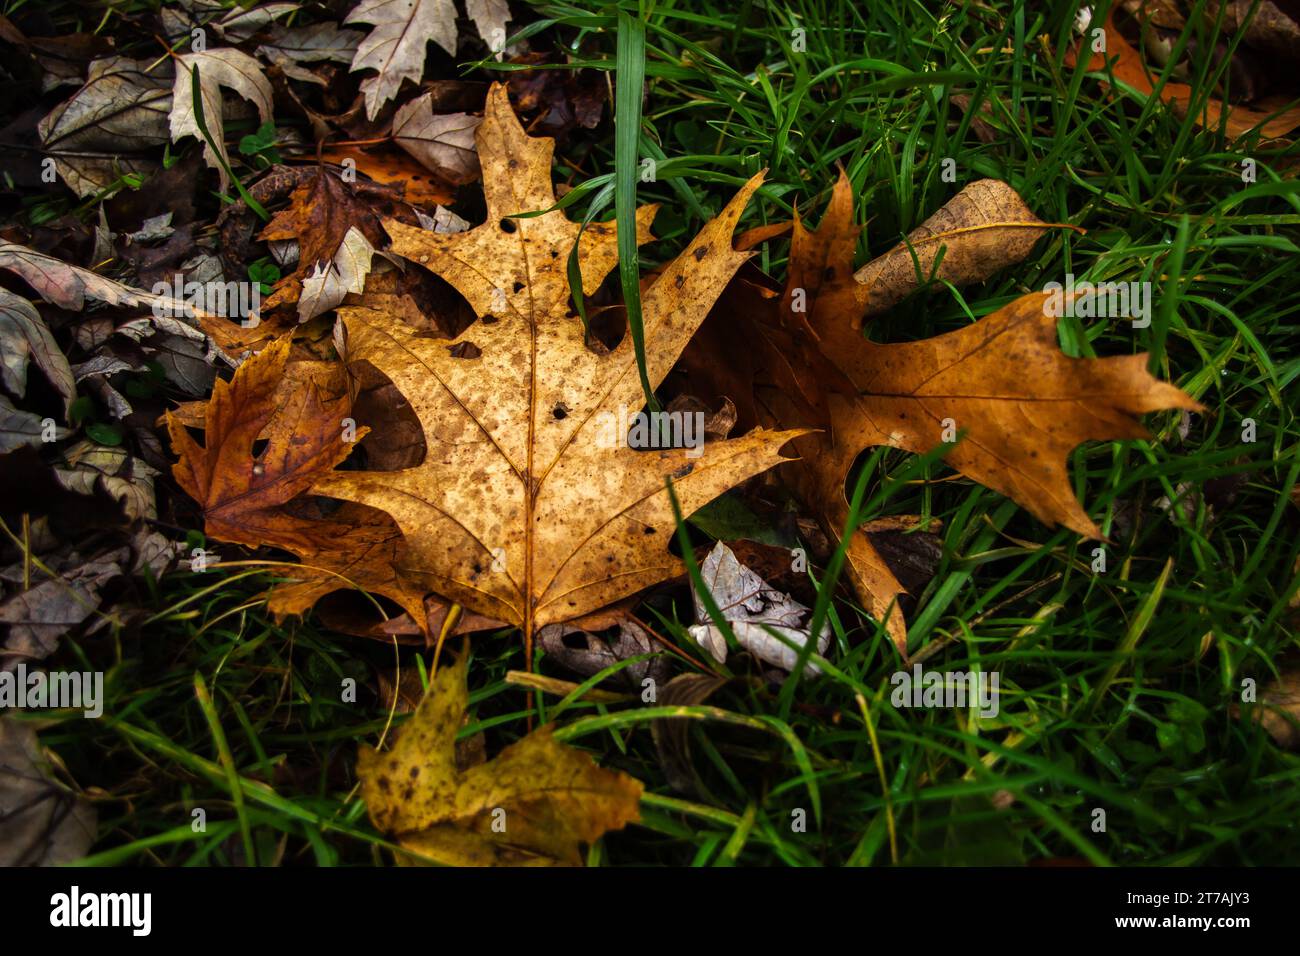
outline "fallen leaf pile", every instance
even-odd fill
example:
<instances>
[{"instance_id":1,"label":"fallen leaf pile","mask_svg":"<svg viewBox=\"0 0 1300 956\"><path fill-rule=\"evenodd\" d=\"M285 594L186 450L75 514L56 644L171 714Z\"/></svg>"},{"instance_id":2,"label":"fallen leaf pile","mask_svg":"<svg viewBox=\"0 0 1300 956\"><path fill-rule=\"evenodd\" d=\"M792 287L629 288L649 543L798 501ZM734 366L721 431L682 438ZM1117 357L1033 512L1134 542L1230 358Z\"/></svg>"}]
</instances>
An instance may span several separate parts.
<instances>
[{"instance_id":1,"label":"fallen leaf pile","mask_svg":"<svg viewBox=\"0 0 1300 956\"><path fill-rule=\"evenodd\" d=\"M258 237L266 241L297 243L297 268L281 281L264 305L270 311L285 303L296 303L297 320L302 323L340 305L349 293L361 294L377 247L387 244L380 221L387 217L398 217L413 224L419 222L414 212L393 189L379 185L363 183L350 187L334 172L323 168L312 171L289 197L289 204L268 223Z\"/></svg>"},{"instance_id":2,"label":"fallen leaf pile","mask_svg":"<svg viewBox=\"0 0 1300 956\"><path fill-rule=\"evenodd\" d=\"M133 618L113 611L116 602L196 548L170 512L160 515L155 480L173 466L154 424L172 403L188 428L210 424L204 402L215 386L258 401L268 397L250 381L228 386L218 380L255 352L250 379L279 358L286 371L264 417L272 443L313 415L328 416L336 443L354 398L363 411L385 392L378 381L359 388L336 359L328 323L309 324L365 290L371 306L449 335L471 320L444 282L389 257L385 220L452 234L469 225L444 205L481 174L474 138L488 84L446 79L419 88L430 37L456 55L456 5L450 0L404 5L357 3L345 21L309 22L292 2L241 8L206 0L185 0L143 13L138 25L172 46L160 56L135 47L128 56L98 32L46 37L49 23L30 8L0 18L0 44L13 59L11 102L32 104L8 127L0 153L9 185L29 193L72 196L96 210L89 216L63 215L36 226L6 226L0 247L0 450L7 496L0 513L0 618L4 666L45 658L67 633L108 634ZM393 597L424 633L449 607L402 585L396 575L404 540L388 515L357 505L325 509L294 498L308 462L288 454L274 465L285 471L247 496L264 507L239 509L226 499L236 479L222 475L201 491L213 527L237 542L295 550L305 562L297 583L278 588L270 601L278 613L302 613L332 590L354 586ZM478 35L461 36L461 51L542 63L525 40L505 50L510 12L504 0L472 0L466 11ZM227 454L247 438L232 419L211 422ZM245 298L194 301L187 290L241 286ZM200 210L216 202L209 189L226 197L214 231ZM306 143L284 111L297 110L319 143ZM528 109L541 114L557 99L535 88ZM296 336L292 362L277 342L291 331ZM604 87L582 115L600 118ZM367 448L392 447L392 428ZM193 480L214 479L203 468L198 462ZM313 401L294 390L300 383L312 388Z\"/></svg>"}]
</instances>

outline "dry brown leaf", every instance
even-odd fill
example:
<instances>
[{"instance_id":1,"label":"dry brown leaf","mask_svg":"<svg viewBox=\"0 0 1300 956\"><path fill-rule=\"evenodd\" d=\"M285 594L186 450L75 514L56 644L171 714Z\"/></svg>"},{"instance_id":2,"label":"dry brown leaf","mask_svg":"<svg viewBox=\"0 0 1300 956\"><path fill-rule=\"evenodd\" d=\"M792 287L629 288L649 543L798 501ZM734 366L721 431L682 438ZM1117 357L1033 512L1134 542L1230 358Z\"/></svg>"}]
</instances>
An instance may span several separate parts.
<instances>
[{"instance_id":1,"label":"dry brown leaf","mask_svg":"<svg viewBox=\"0 0 1300 956\"><path fill-rule=\"evenodd\" d=\"M326 263L316 263L310 275L302 277L301 290L297 305L298 322L302 323L331 310L340 304L350 295L360 295L363 291L372 266L375 250L360 229L353 227L348 229L332 260Z\"/></svg>"},{"instance_id":2,"label":"dry brown leaf","mask_svg":"<svg viewBox=\"0 0 1300 956\"><path fill-rule=\"evenodd\" d=\"M600 769L587 754L555 741L549 724L510 746L491 760L462 771L457 766L455 741L468 707L468 653L437 672L427 694L389 752L382 754L364 745L358 757L357 772L372 821L379 830L396 838L411 855L400 862L421 862L421 858L449 865L472 866L513 865L581 865L580 846L638 819L642 784L626 774Z\"/></svg>"},{"instance_id":3,"label":"dry brown leaf","mask_svg":"<svg viewBox=\"0 0 1300 956\"><path fill-rule=\"evenodd\" d=\"M389 187L368 182L346 183L332 171L320 166L291 193L289 205L275 215L258 237L267 241L296 240L299 244L299 260L295 271L281 280L263 306L266 312L297 301L300 322L327 311L342 301L348 291L359 291L370 268L369 255L387 240L381 223L384 218L395 217L410 223L419 221L400 193ZM324 287L332 275L338 277L332 296Z\"/></svg>"},{"instance_id":4,"label":"dry brown leaf","mask_svg":"<svg viewBox=\"0 0 1300 956\"><path fill-rule=\"evenodd\" d=\"M76 386L73 372L44 320L30 302L0 287L0 384L19 399L26 396L28 361L35 364L63 398L65 415L76 397Z\"/></svg>"},{"instance_id":5,"label":"dry brown leaf","mask_svg":"<svg viewBox=\"0 0 1300 956\"><path fill-rule=\"evenodd\" d=\"M392 472L335 472L316 481L313 491L385 510L401 527L409 552L400 572L424 588L523 629L528 640L543 625L568 620L673 577L681 564L667 549L675 524L664 480L671 475L686 515L742 480L783 461L778 449L800 432L757 431L698 449L633 450L620 438L605 440L620 409L634 413L644 404L630 338L605 355L586 348L581 322L570 312L565 263L580 228L558 211L527 219L507 219L511 214L551 208L555 201L550 175L553 141L526 137L511 108L503 85L492 89L478 139L488 214L486 223L468 232L446 235L386 221L394 252L428 268L450 282L482 318L452 342L424 337L382 311L342 307L349 361L366 361L390 378L422 422L427 451L420 466ZM746 255L732 251L731 232L761 178L755 177L643 293L648 374L652 385L660 382ZM615 227L598 223L586 229L579 248L586 293L593 292L617 260ZM638 240L646 241L653 207L638 210Z\"/></svg>"},{"instance_id":6,"label":"dry brown leaf","mask_svg":"<svg viewBox=\"0 0 1300 956\"><path fill-rule=\"evenodd\" d=\"M1228 0L1224 21L1224 29L1232 35L1245 28L1244 44L1249 48L1266 55L1280 58L1286 62L1293 62L1300 53L1300 12L1294 2L1265 0ZM1216 18L1219 3L1211 2L1207 6L1205 15L1207 19Z\"/></svg>"},{"instance_id":7,"label":"dry brown leaf","mask_svg":"<svg viewBox=\"0 0 1300 956\"><path fill-rule=\"evenodd\" d=\"M344 24L369 23L373 28L358 45L350 71L375 70L377 74L362 81L361 89L365 96L367 117L373 121L383 106L396 95L405 80L418 85L423 74L427 42L432 41L454 56L456 52L456 10L452 0L406 0L400 3L389 0L363 0L345 17Z\"/></svg>"},{"instance_id":8,"label":"dry brown leaf","mask_svg":"<svg viewBox=\"0 0 1300 956\"><path fill-rule=\"evenodd\" d=\"M651 722L651 731L659 762L671 787L678 792L704 799L709 797L691 756L690 735L694 721L684 718L664 717ZM702 705L718 690L727 684L726 679L712 674L691 672L678 675L665 685L660 692L657 705L663 707L686 707Z\"/></svg>"},{"instance_id":9,"label":"dry brown leaf","mask_svg":"<svg viewBox=\"0 0 1300 956\"><path fill-rule=\"evenodd\" d=\"M55 779L51 761L44 753L33 726L7 715L0 718L0 867L57 866L75 862L89 851L97 836L97 815L95 807Z\"/></svg>"},{"instance_id":10,"label":"dry brown leaf","mask_svg":"<svg viewBox=\"0 0 1300 956\"><path fill-rule=\"evenodd\" d=\"M670 667L659 646L645 629L630 615L623 618L600 634L575 622L549 625L538 632L538 642L547 656L557 664L585 677L590 677L627 659L643 655L654 655L648 659L628 665L613 675L607 682L640 692L645 680L649 679L656 684L664 684L669 680Z\"/></svg>"},{"instance_id":11,"label":"dry brown leaf","mask_svg":"<svg viewBox=\"0 0 1300 956\"><path fill-rule=\"evenodd\" d=\"M507 34L506 25L511 19L511 14L506 0L465 0L466 15L473 21L480 38L488 46L498 61L502 59Z\"/></svg>"},{"instance_id":12,"label":"dry brown leaf","mask_svg":"<svg viewBox=\"0 0 1300 956\"><path fill-rule=\"evenodd\" d=\"M276 408L286 406L301 389L316 388L325 406L332 408L346 399L349 391L349 381L346 371L340 362L296 359L290 354L275 385L275 390L271 405ZM209 400L201 399L182 403L158 419L161 425L170 417L187 428L206 428ZM270 443L278 443L291 437L294 424L284 416L277 415L271 418L257 437Z\"/></svg>"},{"instance_id":13,"label":"dry brown leaf","mask_svg":"<svg viewBox=\"0 0 1300 956\"><path fill-rule=\"evenodd\" d=\"M426 620L418 623L408 612L386 617L372 604L359 595L349 592L335 595L336 600L317 603L314 616L325 627L336 632L382 641L391 647L395 641L400 644L434 646L452 607L433 594L425 597ZM448 636L473 634L477 632L501 630L507 626L503 622L469 613L460 615ZM400 542L400 534L393 525L393 531Z\"/></svg>"},{"instance_id":14,"label":"dry brown leaf","mask_svg":"<svg viewBox=\"0 0 1300 956\"><path fill-rule=\"evenodd\" d=\"M982 179L967 186L891 250L862 267L854 276L866 297L865 316L887 311L918 287L918 271L925 280L933 276L962 286L983 281L999 270L1024 258L1044 232L1054 227L1038 219L1011 186L997 180ZM936 271L933 264L942 249L943 256Z\"/></svg>"},{"instance_id":15,"label":"dry brown leaf","mask_svg":"<svg viewBox=\"0 0 1300 956\"><path fill-rule=\"evenodd\" d=\"M268 41L258 46L256 53L274 63L313 63L327 61L350 63L355 56L356 50L364 35L361 31L344 29L329 20L306 26L288 28L277 25L271 28Z\"/></svg>"},{"instance_id":16,"label":"dry brown leaf","mask_svg":"<svg viewBox=\"0 0 1300 956\"><path fill-rule=\"evenodd\" d=\"M205 446L199 446L179 422L169 417L169 430L180 459L173 470L180 485L203 507L208 533L221 539L256 547L266 543L312 548L313 532L288 519L280 507L308 488L317 475L345 459L352 449L343 437L342 409L325 402L315 387L302 388L289 397L294 404L278 408L272 403L287 360L289 343L282 338L242 365L230 383L217 382L206 411ZM277 414L291 421L294 440L268 444L261 456L253 456L253 444Z\"/></svg>"},{"instance_id":17,"label":"dry brown leaf","mask_svg":"<svg viewBox=\"0 0 1300 956\"><path fill-rule=\"evenodd\" d=\"M525 128L535 135L565 136L575 128L595 129L602 119L609 90L603 74L594 70L549 69L544 66L555 55L537 51L513 56L510 61L517 69L506 75L512 101L520 114L531 116L525 122ZM535 69L518 69L526 66L539 67Z\"/></svg>"},{"instance_id":18,"label":"dry brown leaf","mask_svg":"<svg viewBox=\"0 0 1300 956\"><path fill-rule=\"evenodd\" d=\"M91 62L85 84L67 100L55 108L37 124L45 154L53 158L58 174L80 198L90 197L112 185L125 172L147 175L159 165L147 152L168 141L168 111L171 105L171 77L145 60L136 61L115 55Z\"/></svg>"}]
</instances>

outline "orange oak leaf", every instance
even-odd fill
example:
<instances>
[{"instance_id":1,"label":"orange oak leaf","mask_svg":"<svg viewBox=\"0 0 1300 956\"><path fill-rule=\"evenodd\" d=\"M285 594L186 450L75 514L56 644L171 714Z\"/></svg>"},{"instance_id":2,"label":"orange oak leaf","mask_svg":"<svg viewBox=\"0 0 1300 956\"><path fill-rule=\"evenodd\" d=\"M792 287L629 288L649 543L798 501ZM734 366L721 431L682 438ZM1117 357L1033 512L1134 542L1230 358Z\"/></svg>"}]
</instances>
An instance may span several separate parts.
<instances>
[{"instance_id":1,"label":"orange oak leaf","mask_svg":"<svg viewBox=\"0 0 1300 956\"><path fill-rule=\"evenodd\" d=\"M865 339L858 326L871 291L852 276L851 256L857 236L849 181L842 176L820 227L812 232L796 221L791 251L790 279L782 296L758 282L738 283L726 309L714 313L734 339L750 343L760 383L747 398L756 421L771 427L814 423L826 429L793 442L800 460L783 467L798 491L815 508L828 534L841 534L849 515L844 483L857 456L867 448L886 445L921 454L942 444L949 423L964 434L944 457L959 472L1011 498L1048 526L1061 524L1085 536L1100 537L1100 531L1075 498L1067 470L1070 451L1085 441L1147 437L1138 415L1163 409L1199 410L1201 406L1182 391L1149 375L1146 354L1104 358L1072 358L1061 352L1048 294L1029 294L958 331L915 342L880 344ZM885 625L898 650L906 656L906 625L894 604L903 588L861 530L846 546L850 576L864 607Z\"/></svg>"}]
</instances>

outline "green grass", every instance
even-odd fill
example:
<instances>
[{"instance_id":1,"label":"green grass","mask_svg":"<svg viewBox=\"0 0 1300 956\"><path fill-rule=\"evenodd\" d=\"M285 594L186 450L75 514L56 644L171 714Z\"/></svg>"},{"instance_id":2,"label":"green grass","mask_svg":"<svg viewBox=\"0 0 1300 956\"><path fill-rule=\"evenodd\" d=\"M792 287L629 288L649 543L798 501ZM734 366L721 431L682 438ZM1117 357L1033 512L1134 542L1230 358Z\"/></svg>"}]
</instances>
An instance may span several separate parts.
<instances>
[{"instance_id":1,"label":"green grass","mask_svg":"<svg viewBox=\"0 0 1300 956\"><path fill-rule=\"evenodd\" d=\"M1061 65L1073 4L954 4L697 0L654 4L646 20L642 156L661 156L656 183L638 183L638 200L664 202L643 267L669 259L754 171L770 171L741 228L821 212L840 165L853 181L863 230L858 263L886 250L968 182L988 175L1014 185L1040 218L1086 228L1048 234L1030 257L978 288L931 288L868 326L880 342L919 338L955 329L1064 274L1156 283L1151 327L1104 320L1062 319L1062 346L1077 356L1150 353L1152 372L1179 384L1207 407L1180 436L1178 414L1150 415L1151 441L1088 444L1074 453L1071 470L1079 498L1109 536L1106 573L1091 572L1093 543L1043 526L1005 498L963 479L887 485L916 459L890 450L872 458L863 493L884 512L942 519L943 562L910 616L911 646L931 669L999 671L1003 708L992 721L954 710L899 710L889 705L890 676L901 664L886 638L840 589L825 609L836 633L825 677L799 680L793 695L739 676L691 712L691 747L703 795L672 792L651 742L650 723L664 707L561 702L504 682L506 670L525 668L518 633L476 638L471 673L472 732L486 730L490 752L524 734L527 719L559 718L559 736L647 783L641 825L607 836L589 855L598 864L773 865L1030 862L1070 856L1099 864L1276 864L1300 860L1300 760L1230 713L1244 676L1267 682L1293 638L1297 512L1286 498L1300 471L1293 401L1300 364L1300 272L1296 266L1300 189L1290 177L1298 149L1200 130L1158 101L1105 93L1097 81ZM268 578L219 570L170 576L157 590L150 620L115 635L105 718L68 720L42 733L82 785L97 788L102 831L93 862L180 864L370 864L389 859L355 794L355 749L392 729L372 686L378 670L416 667L416 651L329 633L311 620L274 624L256 598ZM582 39L580 64L615 69L615 17L598 3L538 5L538 38ZM613 124L572 143L570 185L614 171ZM1231 505L1162 511L1153 504L1234 476L1242 482ZM983 145L970 127L980 102L990 102L997 141ZM781 279L788 242L765 244L757 263ZM689 593L655 608L687 621ZM954 479L942 462L920 462L922 477ZM346 677L362 686L356 704L339 700ZM1257 161L1258 183L1242 183L1240 160ZM956 160L958 183L941 181L942 157ZM206 809L207 832L190 829L193 808ZM696 652L679 626L659 631ZM1242 442L1242 419L1255 420L1256 441ZM1094 808L1106 810L1106 832L1093 832ZM968 110L950 104L958 92L973 97ZM794 27L805 30L806 50L796 53ZM807 832L791 831L801 809Z\"/></svg>"}]
</instances>

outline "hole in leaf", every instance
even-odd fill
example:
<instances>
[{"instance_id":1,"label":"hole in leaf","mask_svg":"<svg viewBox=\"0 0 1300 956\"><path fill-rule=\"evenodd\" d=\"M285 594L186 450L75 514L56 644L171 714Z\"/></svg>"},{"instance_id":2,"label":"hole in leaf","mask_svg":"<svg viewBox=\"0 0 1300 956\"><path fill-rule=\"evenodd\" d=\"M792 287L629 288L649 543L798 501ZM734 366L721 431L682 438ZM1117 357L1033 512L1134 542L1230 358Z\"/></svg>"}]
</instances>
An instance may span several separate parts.
<instances>
[{"instance_id":1,"label":"hole in leaf","mask_svg":"<svg viewBox=\"0 0 1300 956\"><path fill-rule=\"evenodd\" d=\"M588 650L588 644L585 633L579 631L563 634L561 639L564 647L574 650Z\"/></svg>"},{"instance_id":2,"label":"hole in leaf","mask_svg":"<svg viewBox=\"0 0 1300 956\"><path fill-rule=\"evenodd\" d=\"M454 358L465 359L475 359L481 356L482 352L480 348L472 342L468 341L464 341L448 347L449 354Z\"/></svg>"},{"instance_id":3,"label":"hole in leaf","mask_svg":"<svg viewBox=\"0 0 1300 956\"><path fill-rule=\"evenodd\" d=\"M426 447L423 429L411 405L391 380L366 360L351 362L350 369L356 380L359 391L352 407L352 416L360 426L365 425L370 429L354 452L342 463L345 470L353 467L376 471L393 471L417 466L425 459Z\"/></svg>"}]
</instances>

